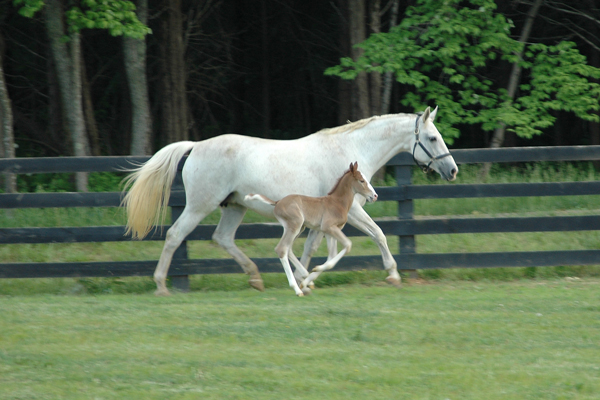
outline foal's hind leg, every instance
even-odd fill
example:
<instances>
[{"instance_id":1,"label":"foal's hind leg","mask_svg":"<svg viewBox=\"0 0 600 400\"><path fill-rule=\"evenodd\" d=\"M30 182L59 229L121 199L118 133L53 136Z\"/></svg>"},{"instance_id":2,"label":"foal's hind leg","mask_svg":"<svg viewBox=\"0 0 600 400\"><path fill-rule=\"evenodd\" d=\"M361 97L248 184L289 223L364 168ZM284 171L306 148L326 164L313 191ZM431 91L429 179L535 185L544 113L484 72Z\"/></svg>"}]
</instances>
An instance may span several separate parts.
<instances>
[{"instance_id":1,"label":"foal's hind leg","mask_svg":"<svg viewBox=\"0 0 600 400\"><path fill-rule=\"evenodd\" d=\"M156 295L162 296L170 294L166 286L166 280L169 267L171 263L174 252L180 245L185 238L198 224L208 213L193 210L189 207L185 207L184 211L167 232L164 246L158 263L154 273L154 279L157 285Z\"/></svg>"},{"instance_id":2,"label":"foal's hind leg","mask_svg":"<svg viewBox=\"0 0 600 400\"><path fill-rule=\"evenodd\" d=\"M293 221L289 221L277 218L284 227L284 231L281 239L275 248L275 251L279 257L287 277L289 286L293 288L297 296L304 296L303 292L299 287L293 274L290 266L288 256L291 251L292 246L295 239L300 232L302 227L302 223L297 223Z\"/></svg>"},{"instance_id":3,"label":"foal's hind leg","mask_svg":"<svg viewBox=\"0 0 600 400\"><path fill-rule=\"evenodd\" d=\"M264 285L256 264L241 251L235 244L234 239L236 231L242 221L248 208L236 204L230 203L225 207L221 208L222 215L217 227L213 235L213 239L229 253L242 268L246 274L250 275L249 284L256 289L260 291L264 291Z\"/></svg>"}]
</instances>

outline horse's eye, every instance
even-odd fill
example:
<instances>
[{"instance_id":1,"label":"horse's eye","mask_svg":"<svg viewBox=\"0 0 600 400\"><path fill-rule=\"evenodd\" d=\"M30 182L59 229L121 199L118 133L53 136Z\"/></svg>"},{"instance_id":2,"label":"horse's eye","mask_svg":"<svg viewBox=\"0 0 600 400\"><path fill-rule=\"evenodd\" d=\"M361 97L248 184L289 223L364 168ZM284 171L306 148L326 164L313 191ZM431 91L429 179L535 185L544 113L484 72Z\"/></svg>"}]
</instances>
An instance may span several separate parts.
<instances>
[{"instance_id":1,"label":"horse's eye","mask_svg":"<svg viewBox=\"0 0 600 400\"><path fill-rule=\"evenodd\" d=\"M428 139L432 142L438 141L437 140L437 138L435 137L431 137Z\"/></svg>"}]
</instances>

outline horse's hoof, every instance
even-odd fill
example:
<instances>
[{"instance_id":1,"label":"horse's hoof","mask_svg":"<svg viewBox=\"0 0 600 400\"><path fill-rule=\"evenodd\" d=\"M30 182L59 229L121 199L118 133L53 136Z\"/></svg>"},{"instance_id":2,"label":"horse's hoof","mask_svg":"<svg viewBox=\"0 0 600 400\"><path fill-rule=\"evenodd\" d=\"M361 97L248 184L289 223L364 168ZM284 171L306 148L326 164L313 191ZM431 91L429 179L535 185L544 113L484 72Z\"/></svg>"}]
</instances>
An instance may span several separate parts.
<instances>
[{"instance_id":1,"label":"horse's hoof","mask_svg":"<svg viewBox=\"0 0 600 400\"><path fill-rule=\"evenodd\" d=\"M164 288L165 289L157 289L154 293L155 296L163 297L170 296L171 294L168 289Z\"/></svg>"},{"instance_id":2,"label":"horse's hoof","mask_svg":"<svg viewBox=\"0 0 600 400\"><path fill-rule=\"evenodd\" d=\"M302 288L301 289L303 294L306 295L310 295L312 292L310 288L306 287Z\"/></svg>"},{"instance_id":3,"label":"horse's hoof","mask_svg":"<svg viewBox=\"0 0 600 400\"><path fill-rule=\"evenodd\" d=\"M390 276L389 276L385 278L385 279L387 283L395 287L400 288L401 286L401 279Z\"/></svg>"},{"instance_id":4,"label":"horse's hoof","mask_svg":"<svg viewBox=\"0 0 600 400\"><path fill-rule=\"evenodd\" d=\"M259 291L264 292L265 288L264 287L263 280L260 278L253 278L249 280L249 282L250 286Z\"/></svg>"},{"instance_id":5,"label":"horse's hoof","mask_svg":"<svg viewBox=\"0 0 600 400\"><path fill-rule=\"evenodd\" d=\"M301 292L296 294L298 295L296 296L300 297L304 297L304 293Z\"/></svg>"}]
</instances>

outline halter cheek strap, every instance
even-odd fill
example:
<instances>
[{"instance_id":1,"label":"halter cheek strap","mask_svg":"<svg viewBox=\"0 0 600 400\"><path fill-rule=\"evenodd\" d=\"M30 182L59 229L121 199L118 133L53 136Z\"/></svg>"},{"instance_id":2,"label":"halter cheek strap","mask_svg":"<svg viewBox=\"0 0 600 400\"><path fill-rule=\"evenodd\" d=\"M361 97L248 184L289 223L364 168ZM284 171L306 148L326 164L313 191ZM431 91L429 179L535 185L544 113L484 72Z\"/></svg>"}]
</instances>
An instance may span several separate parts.
<instances>
[{"instance_id":1,"label":"halter cheek strap","mask_svg":"<svg viewBox=\"0 0 600 400\"><path fill-rule=\"evenodd\" d=\"M415 123L415 134L416 136L412 154L415 163L425 174L433 169L430 168L431 164L436 161L452 155L448 152L434 157L425 147L420 140L419 136L420 132L418 123L423 113L417 113L417 117ZM418 163L420 162L415 158L415 152L418 145L430 159L430 161L427 165Z\"/></svg>"}]
</instances>

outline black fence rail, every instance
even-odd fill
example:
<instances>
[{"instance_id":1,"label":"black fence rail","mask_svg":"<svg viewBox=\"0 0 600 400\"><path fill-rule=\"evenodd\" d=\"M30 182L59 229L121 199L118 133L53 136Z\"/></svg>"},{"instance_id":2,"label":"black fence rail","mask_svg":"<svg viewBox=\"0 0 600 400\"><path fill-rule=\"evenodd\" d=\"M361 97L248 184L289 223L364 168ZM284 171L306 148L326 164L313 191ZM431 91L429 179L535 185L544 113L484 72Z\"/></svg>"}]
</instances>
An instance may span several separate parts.
<instances>
[{"instance_id":1,"label":"black fence rail","mask_svg":"<svg viewBox=\"0 0 600 400\"><path fill-rule=\"evenodd\" d=\"M497 197L600 195L600 181L580 182L493 184L413 185L411 181L412 157L404 152L387 163L395 168L397 187L378 187L379 201L396 201L398 205L398 218L377 221L387 236L399 236L400 252L394 256L400 270L491 267L520 267L600 264L600 250L576 250L527 252L418 254L415 243L415 235L470 233L572 231L600 230L600 215L536 217L468 218L448 218L414 219L413 201L419 199ZM0 263L0 278L147 276L153 274L157 260L113 262L29 263ZM452 153L457 163L462 164L490 162L501 163L551 161L583 161L600 160L600 146L571 146L567 147L544 147L455 150ZM136 163L145 162L149 157L71 157L65 158L0 159L0 172L11 172L19 174L42 173L123 171ZM0 244L40 243L115 242L132 240L124 235L124 226L101 226L96 227L28 228L0 228ZM60 207L119 207L122 195L117 192L104 193L32 193L0 194L0 209ZM215 273L239 273L242 269L231 259L188 259L187 243L183 242L173 258L169 274L178 287L186 289L188 275ZM235 235L237 239L279 238L283 229L276 223L242 224ZM350 256L343 258L335 270L381 269L381 256ZM174 184L170 201L173 222L180 215L185 205L185 195L179 174ZM211 240L216 225L199 225L185 240ZM281 272L282 268L277 258L254 259L261 272ZM164 240L168 227L160 227L151 232L145 240ZM360 236L364 234L348 225L345 229L347 236ZM315 263L325 262L324 258L316 257Z\"/></svg>"}]
</instances>

